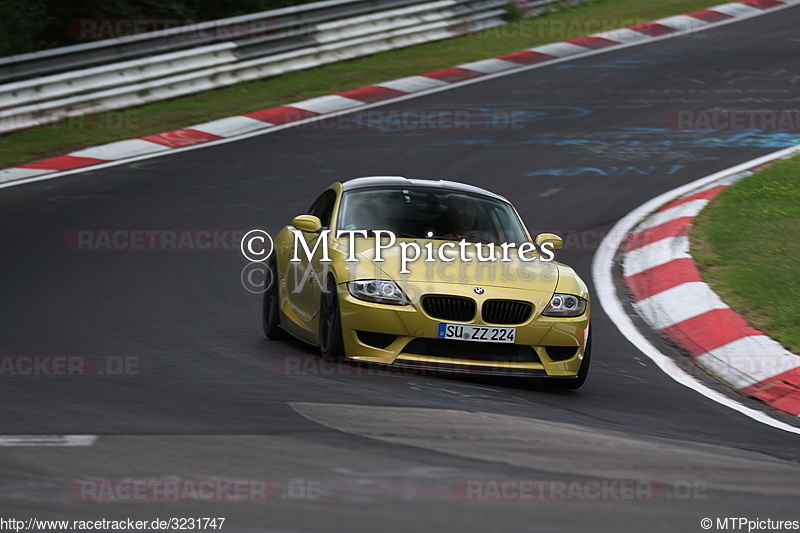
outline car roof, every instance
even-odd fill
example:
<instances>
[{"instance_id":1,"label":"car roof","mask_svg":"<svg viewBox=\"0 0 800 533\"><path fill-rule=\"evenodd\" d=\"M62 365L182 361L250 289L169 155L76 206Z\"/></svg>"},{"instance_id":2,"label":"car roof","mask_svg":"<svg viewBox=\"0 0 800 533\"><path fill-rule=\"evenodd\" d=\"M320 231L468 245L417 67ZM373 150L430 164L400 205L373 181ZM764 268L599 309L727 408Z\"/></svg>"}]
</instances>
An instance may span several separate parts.
<instances>
[{"instance_id":1,"label":"car roof","mask_svg":"<svg viewBox=\"0 0 800 533\"><path fill-rule=\"evenodd\" d=\"M369 176L367 177L354 178L342 183L342 190L346 191L363 188L380 187L401 187L405 186L412 187L423 187L454 190L487 196L509 203L508 200L501 196L481 188L474 186L457 182L445 180L433 180L411 179L400 176Z\"/></svg>"}]
</instances>

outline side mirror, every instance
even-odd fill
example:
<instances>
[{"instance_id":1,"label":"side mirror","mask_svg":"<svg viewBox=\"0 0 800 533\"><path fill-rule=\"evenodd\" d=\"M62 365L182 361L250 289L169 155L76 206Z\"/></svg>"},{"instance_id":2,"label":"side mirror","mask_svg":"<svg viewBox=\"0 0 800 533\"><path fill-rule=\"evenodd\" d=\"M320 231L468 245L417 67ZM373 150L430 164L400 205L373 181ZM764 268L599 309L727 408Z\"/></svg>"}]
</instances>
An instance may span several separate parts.
<instances>
[{"instance_id":1,"label":"side mirror","mask_svg":"<svg viewBox=\"0 0 800 533\"><path fill-rule=\"evenodd\" d=\"M317 233L321 230L322 226L320 219L313 215L298 215L292 221L292 226L304 232L313 233Z\"/></svg>"},{"instance_id":2,"label":"side mirror","mask_svg":"<svg viewBox=\"0 0 800 533\"><path fill-rule=\"evenodd\" d=\"M548 248L552 250L560 250L563 246L563 239L557 235L552 233L542 233L536 236L535 243L537 249L541 250L542 244L549 243Z\"/></svg>"}]
</instances>

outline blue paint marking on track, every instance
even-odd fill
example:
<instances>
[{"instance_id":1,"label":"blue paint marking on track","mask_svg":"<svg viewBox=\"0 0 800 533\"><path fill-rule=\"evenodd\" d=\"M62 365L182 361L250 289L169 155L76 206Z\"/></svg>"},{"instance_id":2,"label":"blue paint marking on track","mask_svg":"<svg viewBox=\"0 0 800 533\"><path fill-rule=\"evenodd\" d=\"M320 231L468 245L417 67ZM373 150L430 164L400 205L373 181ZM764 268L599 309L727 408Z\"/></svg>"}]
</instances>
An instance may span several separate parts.
<instances>
[{"instance_id":1,"label":"blue paint marking on track","mask_svg":"<svg viewBox=\"0 0 800 533\"><path fill-rule=\"evenodd\" d=\"M768 148L783 148L800 144L800 133L765 132L761 130L753 130L725 133L714 130L684 130L678 131L661 128L631 129L631 131L603 132L574 138L533 139L511 142L499 142L493 139L465 139L434 143L429 146L450 146L457 145L494 147L527 145L560 146L649 147L656 146L687 148L734 148L745 147ZM638 137L646 136L652 134L661 134L670 138L656 140L633 138L625 138L614 140L603 140L609 137L630 137L634 135Z\"/></svg>"},{"instance_id":2,"label":"blue paint marking on track","mask_svg":"<svg viewBox=\"0 0 800 533\"><path fill-rule=\"evenodd\" d=\"M640 166L627 165L625 166L615 166L603 168L595 167L573 167L544 169L527 172L523 175L530 176L553 176L564 177L579 176L587 174L595 174L603 176L620 176L633 175L644 176L659 172L668 175L673 175L684 167L684 165L672 165L665 169L662 167L654 165Z\"/></svg>"},{"instance_id":3,"label":"blue paint marking on track","mask_svg":"<svg viewBox=\"0 0 800 533\"><path fill-rule=\"evenodd\" d=\"M561 70L581 68L608 70L626 70L646 68L671 63L677 63L685 61L689 55L685 51L674 48L668 48L661 50L655 50L648 53L641 53L633 54L602 63L591 63L575 62L559 64L552 67L555 70ZM716 47L700 47L705 51L724 51L724 48ZM706 37L701 32L696 35Z\"/></svg>"}]
</instances>

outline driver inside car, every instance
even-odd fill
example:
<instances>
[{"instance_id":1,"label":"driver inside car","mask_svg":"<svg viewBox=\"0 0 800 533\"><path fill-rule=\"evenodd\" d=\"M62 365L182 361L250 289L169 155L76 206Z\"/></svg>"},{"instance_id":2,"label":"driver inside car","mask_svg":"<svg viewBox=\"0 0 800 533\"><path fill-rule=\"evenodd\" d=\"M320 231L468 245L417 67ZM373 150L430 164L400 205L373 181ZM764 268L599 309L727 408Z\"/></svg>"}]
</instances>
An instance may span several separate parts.
<instances>
[{"instance_id":1,"label":"driver inside car","mask_svg":"<svg viewBox=\"0 0 800 533\"><path fill-rule=\"evenodd\" d=\"M464 200L457 200L451 204L448 213L449 229L445 235L447 237L451 237L457 239L462 239L466 234L472 230L475 222L476 214L476 208L474 203Z\"/></svg>"}]
</instances>

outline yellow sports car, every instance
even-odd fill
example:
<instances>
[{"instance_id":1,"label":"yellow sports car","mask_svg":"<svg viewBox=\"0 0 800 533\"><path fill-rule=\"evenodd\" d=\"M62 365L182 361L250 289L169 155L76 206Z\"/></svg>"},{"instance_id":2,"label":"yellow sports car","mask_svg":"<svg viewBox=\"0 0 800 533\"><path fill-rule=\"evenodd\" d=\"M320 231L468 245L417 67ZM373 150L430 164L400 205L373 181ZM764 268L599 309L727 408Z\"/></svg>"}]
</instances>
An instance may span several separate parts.
<instances>
[{"instance_id":1,"label":"yellow sports car","mask_svg":"<svg viewBox=\"0 0 800 533\"><path fill-rule=\"evenodd\" d=\"M450 373L535 376L552 388L577 389L587 378L591 352L590 299L586 285L570 267L553 261L553 252L564 244L558 236L544 232L533 240L513 207L505 198L473 186L447 181L416 180L399 177L366 177L332 184L317 198L307 214L297 216L276 237L267 265L269 270L263 304L263 330L270 339L282 338L287 333L318 346L326 359L342 359Z\"/></svg>"}]
</instances>

